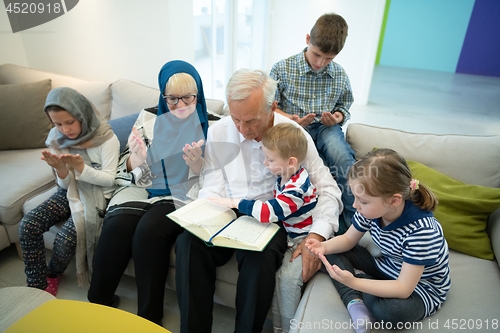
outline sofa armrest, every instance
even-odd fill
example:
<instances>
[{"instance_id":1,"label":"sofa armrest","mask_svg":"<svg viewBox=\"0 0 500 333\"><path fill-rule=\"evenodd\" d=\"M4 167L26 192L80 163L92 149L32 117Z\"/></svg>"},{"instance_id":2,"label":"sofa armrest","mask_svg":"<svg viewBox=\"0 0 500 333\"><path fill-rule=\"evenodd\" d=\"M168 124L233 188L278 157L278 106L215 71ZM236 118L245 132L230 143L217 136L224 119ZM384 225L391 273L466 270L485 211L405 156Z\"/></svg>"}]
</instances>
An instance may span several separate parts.
<instances>
[{"instance_id":1,"label":"sofa armrest","mask_svg":"<svg viewBox=\"0 0 500 333\"><path fill-rule=\"evenodd\" d=\"M488 232L497 263L500 265L500 208L497 208L490 216L488 222L487 232Z\"/></svg>"}]
</instances>

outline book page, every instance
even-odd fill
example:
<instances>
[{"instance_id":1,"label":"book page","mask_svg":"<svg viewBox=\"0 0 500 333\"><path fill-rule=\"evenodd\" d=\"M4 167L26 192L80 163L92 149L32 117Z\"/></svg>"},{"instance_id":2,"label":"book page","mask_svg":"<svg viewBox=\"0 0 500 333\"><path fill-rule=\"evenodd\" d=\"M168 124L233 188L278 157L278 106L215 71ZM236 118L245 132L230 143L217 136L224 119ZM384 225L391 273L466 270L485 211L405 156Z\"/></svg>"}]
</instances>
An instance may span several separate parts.
<instances>
[{"instance_id":1,"label":"book page","mask_svg":"<svg viewBox=\"0 0 500 333\"><path fill-rule=\"evenodd\" d=\"M178 215L180 219L187 221L204 229L212 236L220 230L236 217L235 213L228 208L206 201L199 201L200 205L182 207L182 214Z\"/></svg>"},{"instance_id":2,"label":"book page","mask_svg":"<svg viewBox=\"0 0 500 333\"><path fill-rule=\"evenodd\" d=\"M268 228L272 228L273 224L269 223L262 223L252 217L247 216L240 217L218 235L219 236L225 237L237 240L237 241L249 244L257 244L258 239L265 233Z\"/></svg>"},{"instance_id":3,"label":"book page","mask_svg":"<svg viewBox=\"0 0 500 333\"><path fill-rule=\"evenodd\" d=\"M256 251L262 251L275 234L279 229L278 225L274 223L262 223L250 216L242 216L236 219L236 213L227 207L223 207L203 199L198 199L168 214L167 216L193 234L206 242L210 242L214 245Z\"/></svg>"}]
</instances>

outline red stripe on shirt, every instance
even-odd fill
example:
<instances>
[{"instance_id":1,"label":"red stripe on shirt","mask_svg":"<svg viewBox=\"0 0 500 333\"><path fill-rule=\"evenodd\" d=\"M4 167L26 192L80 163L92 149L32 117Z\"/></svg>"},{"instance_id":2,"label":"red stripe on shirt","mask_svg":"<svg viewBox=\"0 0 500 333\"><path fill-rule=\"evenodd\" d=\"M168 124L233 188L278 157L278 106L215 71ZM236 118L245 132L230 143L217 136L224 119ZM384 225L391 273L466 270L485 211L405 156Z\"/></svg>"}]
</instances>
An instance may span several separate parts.
<instances>
[{"instance_id":1,"label":"red stripe on shirt","mask_svg":"<svg viewBox=\"0 0 500 333\"><path fill-rule=\"evenodd\" d=\"M301 168L300 170L301 171L297 173L293 176L291 178L292 181L294 182L298 181L296 180L299 179L301 175L303 170L305 169Z\"/></svg>"},{"instance_id":2,"label":"red stripe on shirt","mask_svg":"<svg viewBox=\"0 0 500 333\"><path fill-rule=\"evenodd\" d=\"M291 225L286 223L287 222L283 221L284 226L287 227L303 229L303 228L308 226L312 224L312 216L309 217L303 221L299 223Z\"/></svg>"},{"instance_id":3,"label":"red stripe on shirt","mask_svg":"<svg viewBox=\"0 0 500 333\"><path fill-rule=\"evenodd\" d=\"M287 204L290 210L290 213L294 213L298 209L296 204L292 199L282 193L275 198Z\"/></svg>"},{"instance_id":4,"label":"red stripe on shirt","mask_svg":"<svg viewBox=\"0 0 500 333\"><path fill-rule=\"evenodd\" d=\"M260 221L263 223L268 223L270 219L270 212L268 207L265 203L264 205L263 203L261 211L261 216Z\"/></svg>"}]
</instances>

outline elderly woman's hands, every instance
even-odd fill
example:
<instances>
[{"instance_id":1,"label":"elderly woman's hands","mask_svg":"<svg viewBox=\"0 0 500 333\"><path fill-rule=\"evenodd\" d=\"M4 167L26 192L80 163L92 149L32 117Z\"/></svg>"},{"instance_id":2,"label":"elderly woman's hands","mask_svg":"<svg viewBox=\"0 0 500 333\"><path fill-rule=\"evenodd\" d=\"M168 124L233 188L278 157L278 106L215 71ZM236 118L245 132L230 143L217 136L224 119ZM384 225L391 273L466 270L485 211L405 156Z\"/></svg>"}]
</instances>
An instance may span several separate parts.
<instances>
[{"instance_id":1,"label":"elderly woman's hands","mask_svg":"<svg viewBox=\"0 0 500 333\"><path fill-rule=\"evenodd\" d=\"M134 127L130 136L129 135L128 143L130 152L130 156L127 162L127 165L130 171L141 165L146 161L147 155L147 147L138 130Z\"/></svg>"},{"instance_id":2,"label":"elderly woman's hands","mask_svg":"<svg viewBox=\"0 0 500 333\"><path fill-rule=\"evenodd\" d=\"M183 149L184 154L183 157L186 163L196 174L200 174L203 160L201 156L202 154L202 150L201 148L204 143L204 140L200 140L197 142L193 142L192 145L187 144Z\"/></svg>"}]
</instances>

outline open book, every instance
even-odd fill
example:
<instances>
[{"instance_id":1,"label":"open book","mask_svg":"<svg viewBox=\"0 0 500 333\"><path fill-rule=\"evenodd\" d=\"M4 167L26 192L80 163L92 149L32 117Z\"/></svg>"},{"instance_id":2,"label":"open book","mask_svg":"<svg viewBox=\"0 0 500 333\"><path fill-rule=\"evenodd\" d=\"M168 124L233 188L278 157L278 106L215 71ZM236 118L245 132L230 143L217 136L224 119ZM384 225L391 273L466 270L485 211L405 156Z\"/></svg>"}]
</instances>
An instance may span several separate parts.
<instances>
[{"instance_id":1,"label":"open book","mask_svg":"<svg viewBox=\"0 0 500 333\"><path fill-rule=\"evenodd\" d=\"M238 218L233 210L216 204L204 199L198 199L186 205L167 215L171 219L193 234L206 242L210 246L218 246L258 251L262 251L275 234L279 229L278 225L274 223L262 223L250 216L242 216Z\"/></svg>"}]
</instances>

